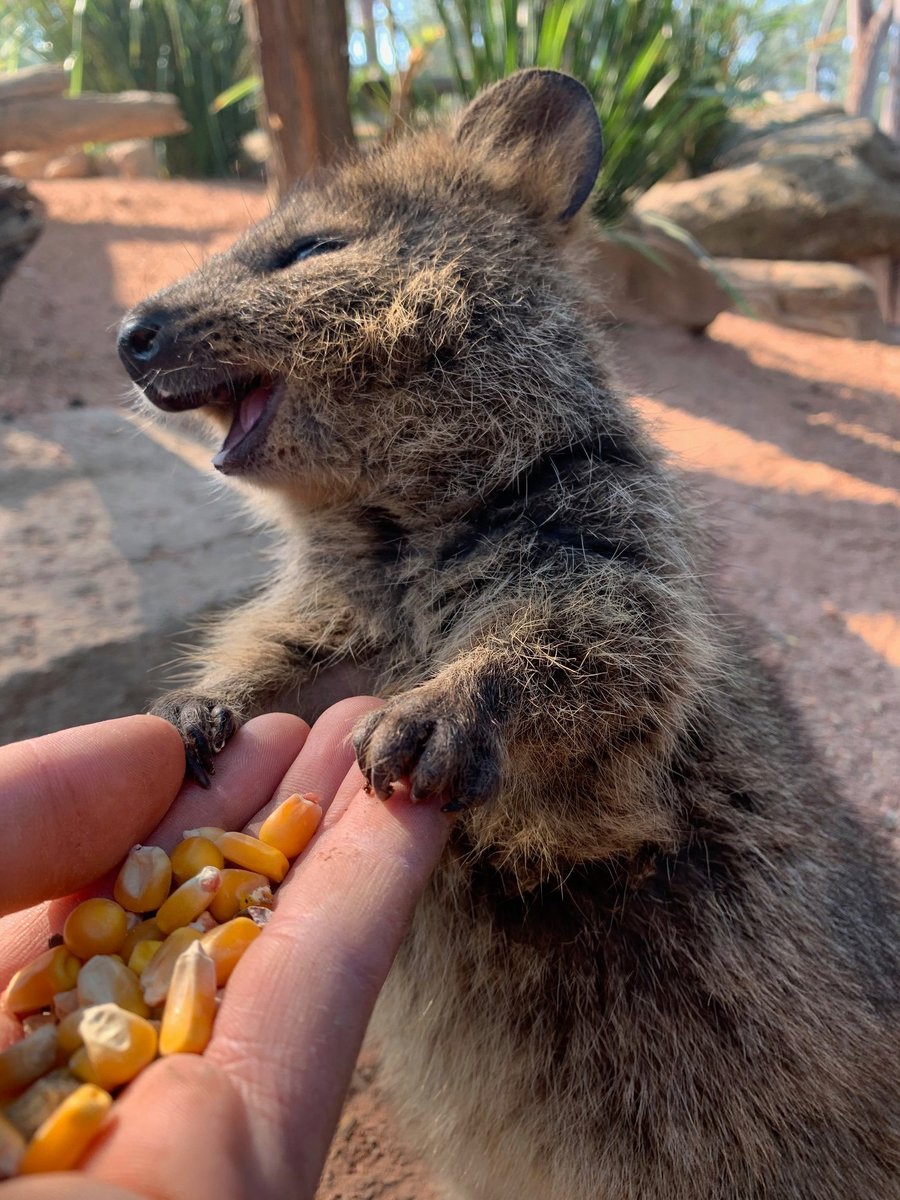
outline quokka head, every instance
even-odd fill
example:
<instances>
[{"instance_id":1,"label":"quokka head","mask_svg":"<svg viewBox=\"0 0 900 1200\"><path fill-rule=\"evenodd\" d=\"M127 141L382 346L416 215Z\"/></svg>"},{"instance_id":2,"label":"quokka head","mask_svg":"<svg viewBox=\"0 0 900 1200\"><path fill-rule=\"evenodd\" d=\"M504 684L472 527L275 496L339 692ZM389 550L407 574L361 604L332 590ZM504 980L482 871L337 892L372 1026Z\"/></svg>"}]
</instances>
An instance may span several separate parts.
<instances>
[{"instance_id":1,"label":"quokka head","mask_svg":"<svg viewBox=\"0 0 900 1200\"><path fill-rule=\"evenodd\" d=\"M591 98L578 81L556 72L527 69L487 89L466 108L451 128L423 131L347 162L298 187L268 218L183 280L138 305L122 320L118 348L125 367L150 405L169 413L198 412L222 444L212 462L224 474L285 491L304 503L404 495L423 501L469 493L561 437L577 437L599 371L583 326L584 289L570 267L578 215L590 195L602 158L601 130Z\"/></svg>"}]
</instances>

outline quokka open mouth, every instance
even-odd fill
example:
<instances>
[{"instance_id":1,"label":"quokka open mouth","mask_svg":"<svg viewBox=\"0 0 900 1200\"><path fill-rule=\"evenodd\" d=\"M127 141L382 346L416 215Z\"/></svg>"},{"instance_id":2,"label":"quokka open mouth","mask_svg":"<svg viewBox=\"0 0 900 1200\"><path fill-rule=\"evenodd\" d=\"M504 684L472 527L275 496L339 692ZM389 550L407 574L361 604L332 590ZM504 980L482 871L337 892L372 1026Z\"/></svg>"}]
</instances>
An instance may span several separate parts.
<instances>
[{"instance_id":1,"label":"quokka open mouth","mask_svg":"<svg viewBox=\"0 0 900 1200\"><path fill-rule=\"evenodd\" d=\"M208 407L232 412L232 422L221 448L212 460L214 467L225 473L238 469L261 443L282 394L282 381L265 376L256 376L242 381L232 379L209 390L168 395L157 386L145 386L145 394L152 403L167 412L182 412Z\"/></svg>"}]
</instances>

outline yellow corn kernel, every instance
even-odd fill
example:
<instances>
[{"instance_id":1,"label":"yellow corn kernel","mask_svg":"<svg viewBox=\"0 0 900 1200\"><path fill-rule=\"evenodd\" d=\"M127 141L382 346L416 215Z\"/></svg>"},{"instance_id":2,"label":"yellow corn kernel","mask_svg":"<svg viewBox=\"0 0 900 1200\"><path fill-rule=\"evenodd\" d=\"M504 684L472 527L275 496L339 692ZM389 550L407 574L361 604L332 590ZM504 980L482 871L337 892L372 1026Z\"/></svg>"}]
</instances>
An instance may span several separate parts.
<instances>
[{"instance_id":1,"label":"yellow corn kernel","mask_svg":"<svg viewBox=\"0 0 900 1200\"><path fill-rule=\"evenodd\" d=\"M128 962L136 946L143 940L164 940L165 934L153 918L149 918L138 923L129 931L120 949L120 953L124 961Z\"/></svg>"},{"instance_id":2,"label":"yellow corn kernel","mask_svg":"<svg viewBox=\"0 0 900 1200\"><path fill-rule=\"evenodd\" d=\"M129 969L133 971L137 977L141 978L146 968L158 950L163 944L163 940L146 939L139 942L135 947L127 963Z\"/></svg>"},{"instance_id":3,"label":"yellow corn kernel","mask_svg":"<svg viewBox=\"0 0 900 1200\"><path fill-rule=\"evenodd\" d=\"M194 943L177 960L163 1014L159 1043L160 1055L180 1053L202 1053L210 1039L217 1006L215 964L200 944Z\"/></svg>"},{"instance_id":4,"label":"yellow corn kernel","mask_svg":"<svg viewBox=\"0 0 900 1200\"><path fill-rule=\"evenodd\" d=\"M77 985L80 1004L85 1007L112 1002L142 1017L148 1016L148 1009L142 994L141 984L134 972L115 956L95 956L84 965L79 973Z\"/></svg>"},{"instance_id":5,"label":"yellow corn kernel","mask_svg":"<svg viewBox=\"0 0 900 1200\"><path fill-rule=\"evenodd\" d=\"M102 1086L98 1076L88 1057L83 1045L73 1053L68 1062L68 1069L80 1082L93 1084L97 1086Z\"/></svg>"},{"instance_id":6,"label":"yellow corn kernel","mask_svg":"<svg viewBox=\"0 0 900 1200\"><path fill-rule=\"evenodd\" d=\"M0 1055L0 1096L19 1092L56 1066L58 1034L55 1025L47 1025L37 1029L6 1048Z\"/></svg>"},{"instance_id":7,"label":"yellow corn kernel","mask_svg":"<svg viewBox=\"0 0 900 1200\"><path fill-rule=\"evenodd\" d=\"M114 886L114 898L123 908L136 913L142 913L157 909L166 899L171 885L172 869L168 856L160 847L139 845L132 848L120 870Z\"/></svg>"},{"instance_id":8,"label":"yellow corn kernel","mask_svg":"<svg viewBox=\"0 0 900 1200\"><path fill-rule=\"evenodd\" d=\"M212 915L210 911L207 910L198 916L196 920L190 923L190 927L198 929L203 934L214 928L218 927L218 923Z\"/></svg>"},{"instance_id":9,"label":"yellow corn kernel","mask_svg":"<svg viewBox=\"0 0 900 1200\"><path fill-rule=\"evenodd\" d=\"M19 1166L19 1174L71 1170L77 1165L103 1124L112 1101L108 1093L93 1084L84 1084L69 1096L39 1128L28 1145Z\"/></svg>"},{"instance_id":10,"label":"yellow corn kernel","mask_svg":"<svg viewBox=\"0 0 900 1200\"><path fill-rule=\"evenodd\" d=\"M241 868L261 873L274 882L281 882L289 869L288 860L281 851L249 835L229 831L220 837L216 844L226 859Z\"/></svg>"},{"instance_id":11,"label":"yellow corn kernel","mask_svg":"<svg viewBox=\"0 0 900 1200\"><path fill-rule=\"evenodd\" d=\"M102 898L92 898L81 903L70 913L64 925L63 934L64 943L73 954L84 960L96 955L116 954L120 949L127 934L127 916L123 907L114 901Z\"/></svg>"},{"instance_id":12,"label":"yellow corn kernel","mask_svg":"<svg viewBox=\"0 0 900 1200\"><path fill-rule=\"evenodd\" d=\"M247 901L248 897L257 889L269 885L265 876L256 872L232 868L221 871L222 880L221 885L210 906L209 910L217 921L224 923L238 914Z\"/></svg>"},{"instance_id":13,"label":"yellow corn kernel","mask_svg":"<svg viewBox=\"0 0 900 1200\"><path fill-rule=\"evenodd\" d=\"M81 965L78 959L64 946L57 946L44 952L14 975L7 988L3 998L6 1007L17 1016L50 1007L56 994L74 988Z\"/></svg>"},{"instance_id":14,"label":"yellow corn kernel","mask_svg":"<svg viewBox=\"0 0 900 1200\"><path fill-rule=\"evenodd\" d=\"M60 1056L67 1060L81 1047L83 1043L79 1028L82 1017L89 1010L80 1007L63 1018L57 1027L58 1045Z\"/></svg>"},{"instance_id":15,"label":"yellow corn kernel","mask_svg":"<svg viewBox=\"0 0 900 1200\"><path fill-rule=\"evenodd\" d=\"M16 1128L0 1114L0 1181L10 1178L16 1174L25 1150L25 1140Z\"/></svg>"},{"instance_id":16,"label":"yellow corn kernel","mask_svg":"<svg viewBox=\"0 0 900 1200\"><path fill-rule=\"evenodd\" d=\"M215 843L219 837L223 835L226 831L222 828L218 827L199 827L199 828L183 831L182 838L184 840L196 837L201 837L206 839Z\"/></svg>"},{"instance_id":17,"label":"yellow corn kernel","mask_svg":"<svg viewBox=\"0 0 900 1200\"><path fill-rule=\"evenodd\" d=\"M107 1090L111 1090L130 1081L155 1058L157 1050L157 1031L150 1022L114 1004L103 1004L91 1008L83 1015L79 1029L84 1046L76 1054L84 1052L94 1073L94 1081ZM69 1068L76 1074L74 1056Z\"/></svg>"},{"instance_id":18,"label":"yellow corn kernel","mask_svg":"<svg viewBox=\"0 0 900 1200\"><path fill-rule=\"evenodd\" d=\"M311 794L304 796L295 793L284 801L265 819L259 833L259 839L281 851L290 860L302 853L316 831L322 818L322 810L317 797Z\"/></svg>"},{"instance_id":19,"label":"yellow corn kernel","mask_svg":"<svg viewBox=\"0 0 900 1200\"><path fill-rule=\"evenodd\" d=\"M4 1112L5 1117L22 1135L26 1140L31 1138L37 1129L63 1101L79 1087L79 1081L66 1069L60 1069L51 1072L39 1079L11 1104L7 1106Z\"/></svg>"},{"instance_id":20,"label":"yellow corn kernel","mask_svg":"<svg viewBox=\"0 0 900 1200\"><path fill-rule=\"evenodd\" d=\"M213 841L203 836L193 836L187 838L177 845L171 855L173 876L177 884L181 885L201 871L204 867L211 866L221 869L224 865L224 857Z\"/></svg>"},{"instance_id":21,"label":"yellow corn kernel","mask_svg":"<svg viewBox=\"0 0 900 1200\"><path fill-rule=\"evenodd\" d=\"M215 867L203 867L201 871L175 890L156 912L156 921L166 935L178 928L187 925L208 909L221 883L221 871Z\"/></svg>"},{"instance_id":22,"label":"yellow corn kernel","mask_svg":"<svg viewBox=\"0 0 900 1200\"><path fill-rule=\"evenodd\" d=\"M227 981L244 952L262 931L260 927L247 917L238 917L202 935L200 944L215 964L217 986L222 987Z\"/></svg>"},{"instance_id":23,"label":"yellow corn kernel","mask_svg":"<svg viewBox=\"0 0 900 1200\"><path fill-rule=\"evenodd\" d=\"M200 931L189 927L183 927L176 930L166 939L144 970L141 981L145 1002L152 1008L161 1004L165 1001L176 962L181 953L194 942L199 941L202 935Z\"/></svg>"}]
</instances>

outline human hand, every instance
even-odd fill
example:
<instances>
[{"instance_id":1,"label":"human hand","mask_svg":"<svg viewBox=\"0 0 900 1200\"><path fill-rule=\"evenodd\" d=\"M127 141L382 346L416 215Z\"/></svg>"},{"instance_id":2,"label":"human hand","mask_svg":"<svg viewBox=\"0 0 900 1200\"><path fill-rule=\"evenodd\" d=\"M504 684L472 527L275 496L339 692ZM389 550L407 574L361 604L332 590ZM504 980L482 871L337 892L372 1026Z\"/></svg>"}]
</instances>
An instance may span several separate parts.
<instances>
[{"instance_id":1,"label":"human hand","mask_svg":"<svg viewBox=\"0 0 900 1200\"><path fill-rule=\"evenodd\" d=\"M112 1109L113 1118L77 1173L25 1177L0 1185L0 1200L230 1200L313 1197L370 1013L415 905L445 843L449 821L432 807L410 805L401 790L385 804L365 794L347 737L355 722L376 703L359 697L332 707L309 732L299 719L278 714L252 720L239 731L219 759L210 791L182 782L184 750L175 729L159 719L135 716L0 749L0 913L83 888L79 894L0 919L0 989L15 970L42 950L76 902L102 888L84 886L105 870L112 870L137 840L171 849L184 829L209 824L256 831L265 812L293 792L318 792L326 813L318 835L279 889L277 911L231 975L208 1049L202 1056L178 1055L156 1061L131 1084ZM7 1015L0 1029L0 1045L9 1040L16 1025Z\"/></svg>"}]
</instances>

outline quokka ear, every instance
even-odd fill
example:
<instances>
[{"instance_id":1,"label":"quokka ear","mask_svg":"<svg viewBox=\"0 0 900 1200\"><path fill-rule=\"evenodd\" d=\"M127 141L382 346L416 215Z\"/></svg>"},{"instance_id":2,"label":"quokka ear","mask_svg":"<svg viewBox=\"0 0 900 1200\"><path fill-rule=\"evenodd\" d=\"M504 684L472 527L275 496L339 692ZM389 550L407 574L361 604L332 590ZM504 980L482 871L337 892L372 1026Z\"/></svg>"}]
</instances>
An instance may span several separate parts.
<instances>
[{"instance_id":1,"label":"quokka ear","mask_svg":"<svg viewBox=\"0 0 900 1200\"><path fill-rule=\"evenodd\" d=\"M601 126L590 94L577 80L557 71L529 68L516 73L483 91L463 111L456 133L457 140L479 158L479 164L498 188L516 192L536 214L565 223L580 209L590 194L602 162L603 148Z\"/></svg>"}]
</instances>

